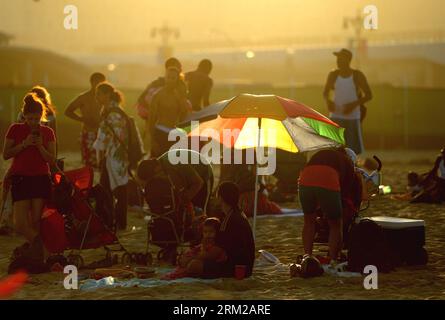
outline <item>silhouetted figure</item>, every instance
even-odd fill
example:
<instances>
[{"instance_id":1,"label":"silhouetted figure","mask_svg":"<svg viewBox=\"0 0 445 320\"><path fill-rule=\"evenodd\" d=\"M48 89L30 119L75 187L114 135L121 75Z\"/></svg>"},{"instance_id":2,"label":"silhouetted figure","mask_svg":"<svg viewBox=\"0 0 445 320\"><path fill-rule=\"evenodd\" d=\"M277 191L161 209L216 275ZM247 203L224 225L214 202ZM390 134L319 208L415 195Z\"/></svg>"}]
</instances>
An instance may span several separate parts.
<instances>
[{"instance_id":1,"label":"silhouetted figure","mask_svg":"<svg viewBox=\"0 0 445 320\"><path fill-rule=\"evenodd\" d=\"M106 80L105 76L101 73L93 73L90 77L90 81L91 89L81 94L70 103L65 111L65 115L73 120L80 121L82 125L80 143L81 141L81 148L82 162L86 165L98 168L98 162L96 158L96 152L93 147L93 144L97 137L97 133L101 119L101 107L96 100L96 88L98 84ZM75 111L79 110L80 114Z\"/></svg>"},{"instance_id":2,"label":"silhouetted figure","mask_svg":"<svg viewBox=\"0 0 445 320\"><path fill-rule=\"evenodd\" d=\"M210 60L204 58L199 64L197 70L189 72L185 74L185 80L188 86L189 92L188 97L192 105L193 111L198 111L210 104L209 100L210 94L213 84L213 80L209 76L212 69L212 64Z\"/></svg>"},{"instance_id":3,"label":"silhouetted figure","mask_svg":"<svg viewBox=\"0 0 445 320\"><path fill-rule=\"evenodd\" d=\"M372 93L365 76L361 71L352 69L350 65L352 58L352 52L346 49L342 49L334 54L337 58L337 69L329 73L324 90L323 94L330 112L330 118L345 129L345 138L346 146L354 150L356 154L361 154L364 150L361 129L361 122L367 113L364 104L372 99ZM329 94L332 89L334 92L334 100L331 100Z\"/></svg>"},{"instance_id":4,"label":"silhouetted figure","mask_svg":"<svg viewBox=\"0 0 445 320\"><path fill-rule=\"evenodd\" d=\"M129 143L129 131L127 123L127 119L121 105L123 99L122 94L118 91L110 84L105 82L98 85L96 92L96 99L103 109L102 120L98 131L97 138L93 145L99 154L98 159L101 164L101 172L100 183L111 192L117 201L114 210L115 220L117 229L121 230L125 230L127 226L127 185L129 178L129 156L127 150Z\"/></svg>"},{"instance_id":5,"label":"silhouetted figure","mask_svg":"<svg viewBox=\"0 0 445 320\"><path fill-rule=\"evenodd\" d=\"M171 67L166 70L165 86L160 89L153 98L150 108L150 114L148 120L148 131L150 135L151 143L151 156L156 157L161 155L165 152L168 151L170 146L176 142L174 141L168 141L168 135L170 130L175 129L176 125L182 121L189 111L186 94L182 89L182 82L180 79L180 73L178 69L174 67Z\"/></svg>"},{"instance_id":6,"label":"silhouetted figure","mask_svg":"<svg viewBox=\"0 0 445 320\"><path fill-rule=\"evenodd\" d=\"M441 150L435 161L433 168L427 173L422 175L419 179L418 183L423 189L415 195L411 201L413 203L425 202L428 203L439 203L445 201L445 145Z\"/></svg>"},{"instance_id":7,"label":"silhouetted figure","mask_svg":"<svg viewBox=\"0 0 445 320\"><path fill-rule=\"evenodd\" d=\"M146 121L145 130L143 135L144 145L144 149L149 151L152 148L151 143L151 135L149 131L150 106L152 103L154 97L158 92L161 89L165 86L166 80L165 76L160 76L155 80L151 82L141 94L138 99L138 103L137 107L139 116ZM179 80L177 84L177 90L181 95L186 96L187 94L187 90L185 82L183 80L182 70L182 66L179 60L173 57L171 57L165 61L165 71L172 67L176 68L179 72Z\"/></svg>"},{"instance_id":8,"label":"silhouetted figure","mask_svg":"<svg viewBox=\"0 0 445 320\"><path fill-rule=\"evenodd\" d=\"M50 166L55 162L56 154L56 144L54 131L50 128L41 124L42 120L45 119L45 106L35 93L29 93L25 96L22 111L25 121L21 123L15 123L10 126L5 137L3 156L5 160L13 159L8 173L11 185L11 192L13 204L14 225L16 231L25 237L28 242L15 250L11 261L10 270L15 269L14 261L20 264L20 269L33 267L30 265L43 263L44 255L43 246L40 236L40 223L45 202L50 199L51 191ZM27 259L29 266L18 262L19 257Z\"/></svg>"}]
</instances>

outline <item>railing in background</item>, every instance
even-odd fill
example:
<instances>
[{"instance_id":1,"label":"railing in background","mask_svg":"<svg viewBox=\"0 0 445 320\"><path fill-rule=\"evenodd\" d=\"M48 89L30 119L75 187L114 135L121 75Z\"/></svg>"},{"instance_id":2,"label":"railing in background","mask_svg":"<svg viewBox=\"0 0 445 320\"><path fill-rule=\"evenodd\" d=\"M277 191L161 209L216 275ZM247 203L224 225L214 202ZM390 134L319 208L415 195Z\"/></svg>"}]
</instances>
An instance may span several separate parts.
<instances>
[{"instance_id":1,"label":"railing in background","mask_svg":"<svg viewBox=\"0 0 445 320\"><path fill-rule=\"evenodd\" d=\"M445 89L429 89L406 87L394 87L387 85L378 86L372 86L374 98L368 105L368 115L363 124L363 131L366 147L382 149L397 148L428 148L439 149L445 142ZM276 87L265 85L231 85L215 87L212 93L211 101L216 102L230 97L234 94L243 93L266 94L274 94L295 99L306 104L326 115L326 108L322 96L322 86L291 87ZM59 144L61 150L78 150L78 145L80 125L64 116L65 109L69 102L85 89L79 88L53 88L49 88L53 101L57 108L57 113ZM1 108L0 131L3 137L6 130L10 123L15 120L20 108L22 99L28 88L21 88L2 87L0 91L0 104ZM131 115L137 117L133 107L142 89L121 89L125 97L125 109ZM138 124L142 133L144 129L144 122L138 118Z\"/></svg>"}]
</instances>

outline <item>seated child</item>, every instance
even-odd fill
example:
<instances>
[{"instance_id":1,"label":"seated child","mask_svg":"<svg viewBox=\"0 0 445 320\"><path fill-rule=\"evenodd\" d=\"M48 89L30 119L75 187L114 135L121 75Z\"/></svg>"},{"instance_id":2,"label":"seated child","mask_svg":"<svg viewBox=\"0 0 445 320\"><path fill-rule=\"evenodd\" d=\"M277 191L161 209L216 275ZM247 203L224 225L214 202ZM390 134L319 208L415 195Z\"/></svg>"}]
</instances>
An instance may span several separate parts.
<instances>
[{"instance_id":1,"label":"seated child","mask_svg":"<svg viewBox=\"0 0 445 320\"><path fill-rule=\"evenodd\" d=\"M205 219L203 226L203 231L201 244L190 249L178 257L178 266L175 271L164 276L163 280L170 280L183 277L192 276L200 276L199 272L194 267L193 260L205 260L217 262L224 262L227 258L223 249L215 245L215 239L220 228L220 220L214 217Z\"/></svg>"},{"instance_id":2,"label":"seated child","mask_svg":"<svg viewBox=\"0 0 445 320\"><path fill-rule=\"evenodd\" d=\"M404 193L392 195L391 198L395 200L409 201L411 200L424 189L421 183L422 180L420 176L415 172L409 172L407 176L408 183L407 184L406 188L406 192Z\"/></svg>"},{"instance_id":3,"label":"seated child","mask_svg":"<svg viewBox=\"0 0 445 320\"><path fill-rule=\"evenodd\" d=\"M414 172L409 172L407 177L408 179L407 191L411 196L412 197L416 196L422 189L421 182L421 180L418 174Z\"/></svg>"}]
</instances>

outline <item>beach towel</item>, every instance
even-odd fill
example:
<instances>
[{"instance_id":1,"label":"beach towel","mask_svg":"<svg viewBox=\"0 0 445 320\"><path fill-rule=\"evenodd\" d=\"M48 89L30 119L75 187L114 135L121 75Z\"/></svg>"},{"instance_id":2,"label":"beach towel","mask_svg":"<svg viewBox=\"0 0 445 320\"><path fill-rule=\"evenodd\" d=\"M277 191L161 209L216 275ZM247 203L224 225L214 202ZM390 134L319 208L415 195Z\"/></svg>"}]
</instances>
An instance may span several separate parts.
<instances>
[{"instance_id":1,"label":"beach towel","mask_svg":"<svg viewBox=\"0 0 445 320\"><path fill-rule=\"evenodd\" d=\"M107 288L111 288L124 287L122 288L140 287L145 288L156 287L174 284L206 283L214 283L220 280L216 279L210 279L188 278L175 279L170 281L169 280L155 279L137 279L137 278L125 281L117 281L111 276L99 280L89 279L82 283L79 290L86 291L93 291L98 289Z\"/></svg>"},{"instance_id":2,"label":"beach towel","mask_svg":"<svg viewBox=\"0 0 445 320\"><path fill-rule=\"evenodd\" d=\"M329 264L322 264L322 267L325 273L332 276L343 277L348 277L346 278L355 277L362 277L361 273L357 272L351 272L345 271L347 268L347 261L343 263L337 264L336 266L332 266Z\"/></svg>"},{"instance_id":3,"label":"beach towel","mask_svg":"<svg viewBox=\"0 0 445 320\"><path fill-rule=\"evenodd\" d=\"M270 214L260 215L256 217L259 218L275 218L294 217L303 217L304 215L303 211L301 209L285 208L281 208L282 214Z\"/></svg>"}]
</instances>

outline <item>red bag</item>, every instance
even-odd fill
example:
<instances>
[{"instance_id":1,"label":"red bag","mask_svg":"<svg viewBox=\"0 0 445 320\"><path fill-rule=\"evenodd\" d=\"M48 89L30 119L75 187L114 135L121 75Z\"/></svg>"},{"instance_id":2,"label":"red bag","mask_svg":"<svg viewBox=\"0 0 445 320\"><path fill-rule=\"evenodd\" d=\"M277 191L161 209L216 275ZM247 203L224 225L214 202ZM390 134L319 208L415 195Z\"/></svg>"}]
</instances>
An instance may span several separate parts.
<instances>
[{"instance_id":1,"label":"red bag","mask_svg":"<svg viewBox=\"0 0 445 320\"><path fill-rule=\"evenodd\" d=\"M148 119L149 111L149 107L153 99L153 98L156 94L163 87L151 87L153 88L148 88L143 95L144 97L144 101L145 102L136 104L137 113L141 118L145 120Z\"/></svg>"},{"instance_id":2,"label":"red bag","mask_svg":"<svg viewBox=\"0 0 445 320\"><path fill-rule=\"evenodd\" d=\"M148 118L148 111L145 107L144 105L140 104L136 104L136 107L138 116L145 120L149 119Z\"/></svg>"},{"instance_id":3,"label":"red bag","mask_svg":"<svg viewBox=\"0 0 445 320\"><path fill-rule=\"evenodd\" d=\"M64 220L60 213L55 209L45 208L42 216L41 225L41 234L42 240L46 249L51 253L63 253L68 244L68 241L65 233Z\"/></svg>"}]
</instances>

